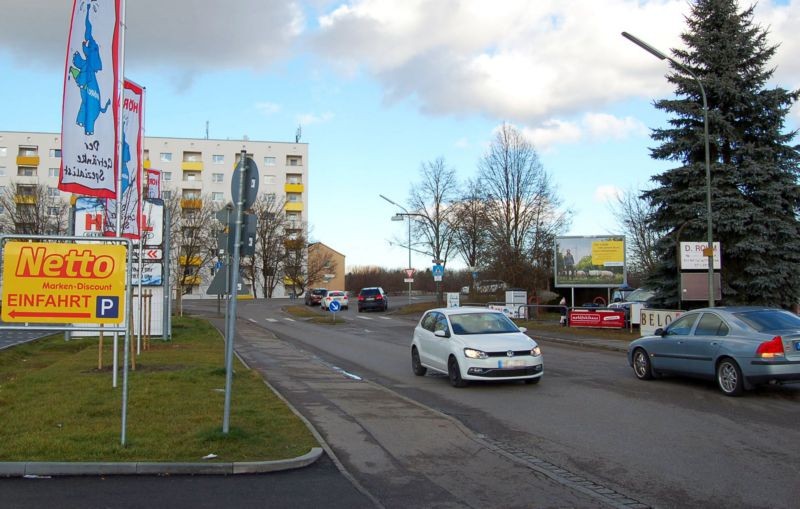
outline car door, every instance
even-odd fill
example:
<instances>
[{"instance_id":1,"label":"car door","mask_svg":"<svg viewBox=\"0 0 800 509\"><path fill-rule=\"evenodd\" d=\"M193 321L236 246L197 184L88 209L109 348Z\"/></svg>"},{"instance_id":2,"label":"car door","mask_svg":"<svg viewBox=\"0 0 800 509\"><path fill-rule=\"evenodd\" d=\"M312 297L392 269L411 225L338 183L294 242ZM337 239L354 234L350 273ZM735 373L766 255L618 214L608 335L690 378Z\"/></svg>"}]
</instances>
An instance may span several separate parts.
<instances>
[{"instance_id":1,"label":"car door","mask_svg":"<svg viewBox=\"0 0 800 509\"><path fill-rule=\"evenodd\" d=\"M415 329L414 333L416 337L420 359L423 364L427 366L434 366L433 353L435 346L434 328L436 321L436 312L428 312L423 318Z\"/></svg>"},{"instance_id":2,"label":"car door","mask_svg":"<svg viewBox=\"0 0 800 509\"><path fill-rule=\"evenodd\" d=\"M696 313L690 313L680 317L671 323L666 330L661 338L654 342L649 350L651 357L651 362L654 370L658 371L673 372L685 372L686 368L685 363L685 340L691 334L699 315Z\"/></svg>"},{"instance_id":3,"label":"car door","mask_svg":"<svg viewBox=\"0 0 800 509\"><path fill-rule=\"evenodd\" d=\"M447 363L451 350L450 330L447 318L443 313L435 312L435 321L433 324L433 331L431 347L432 353L432 365L443 371L447 371ZM435 332L444 332L446 336L437 336Z\"/></svg>"},{"instance_id":4,"label":"car door","mask_svg":"<svg viewBox=\"0 0 800 509\"><path fill-rule=\"evenodd\" d=\"M683 352L684 363L687 373L704 377L713 377L715 373L714 361L721 342L730 330L728 326L722 318L713 312L703 312L699 319L692 334L681 339L678 343Z\"/></svg>"}]
</instances>

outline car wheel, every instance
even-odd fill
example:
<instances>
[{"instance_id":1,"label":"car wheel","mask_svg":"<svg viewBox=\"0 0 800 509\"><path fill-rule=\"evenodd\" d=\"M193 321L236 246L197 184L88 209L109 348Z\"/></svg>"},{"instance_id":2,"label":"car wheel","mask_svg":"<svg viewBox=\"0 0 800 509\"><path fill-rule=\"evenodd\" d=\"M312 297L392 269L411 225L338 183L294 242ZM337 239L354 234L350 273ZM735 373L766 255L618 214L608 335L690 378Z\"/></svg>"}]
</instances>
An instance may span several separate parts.
<instances>
[{"instance_id":1,"label":"car wheel","mask_svg":"<svg viewBox=\"0 0 800 509\"><path fill-rule=\"evenodd\" d=\"M417 376L423 376L426 374L427 370L421 363L418 352L417 348L413 346L412 351L412 367L413 373Z\"/></svg>"},{"instance_id":2,"label":"car wheel","mask_svg":"<svg viewBox=\"0 0 800 509\"><path fill-rule=\"evenodd\" d=\"M467 383L461 376L460 368L456 358L451 356L448 361L448 375L452 386L458 388L465 387Z\"/></svg>"},{"instance_id":3,"label":"car wheel","mask_svg":"<svg viewBox=\"0 0 800 509\"><path fill-rule=\"evenodd\" d=\"M538 384L540 381L542 377L540 375L539 377L526 379L524 381L525 384Z\"/></svg>"},{"instance_id":4,"label":"car wheel","mask_svg":"<svg viewBox=\"0 0 800 509\"><path fill-rule=\"evenodd\" d=\"M641 380L649 380L653 378L651 362L647 353L643 348L637 348L633 354L633 369L636 377Z\"/></svg>"},{"instance_id":5,"label":"car wheel","mask_svg":"<svg viewBox=\"0 0 800 509\"><path fill-rule=\"evenodd\" d=\"M728 396L739 396L743 393L744 387L744 382L741 371L737 363L733 359L727 358L723 358L719 363L717 367L716 374L717 383L721 391Z\"/></svg>"}]
</instances>

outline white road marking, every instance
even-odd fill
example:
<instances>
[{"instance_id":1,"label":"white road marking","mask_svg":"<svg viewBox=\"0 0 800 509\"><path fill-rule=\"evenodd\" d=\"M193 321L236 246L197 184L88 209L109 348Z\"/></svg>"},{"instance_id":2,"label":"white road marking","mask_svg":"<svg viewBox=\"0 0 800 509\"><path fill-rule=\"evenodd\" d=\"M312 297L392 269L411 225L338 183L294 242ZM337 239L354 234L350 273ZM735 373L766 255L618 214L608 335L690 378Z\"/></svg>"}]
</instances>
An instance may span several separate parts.
<instances>
[{"instance_id":1,"label":"white road marking","mask_svg":"<svg viewBox=\"0 0 800 509\"><path fill-rule=\"evenodd\" d=\"M266 321L274 323L279 321L279 320L272 318L266 318Z\"/></svg>"}]
</instances>

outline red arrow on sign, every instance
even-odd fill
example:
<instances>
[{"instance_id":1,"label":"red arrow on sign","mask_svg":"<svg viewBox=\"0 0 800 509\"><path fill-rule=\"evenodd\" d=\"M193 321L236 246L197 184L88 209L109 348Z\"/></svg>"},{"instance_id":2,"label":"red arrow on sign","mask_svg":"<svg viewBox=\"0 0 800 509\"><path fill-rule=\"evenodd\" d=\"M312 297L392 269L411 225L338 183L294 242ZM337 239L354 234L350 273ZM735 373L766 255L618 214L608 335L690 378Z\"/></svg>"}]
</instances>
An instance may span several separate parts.
<instances>
[{"instance_id":1,"label":"red arrow on sign","mask_svg":"<svg viewBox=\"0 0 800 509\"><path fill-rule=\"evenodd\" d=\"M12 310L9 314L10 318L23 317L52 318L90 318L92 314L88 313L58 313L36 312L23 312Z\"/></svg>"}]
</instances>

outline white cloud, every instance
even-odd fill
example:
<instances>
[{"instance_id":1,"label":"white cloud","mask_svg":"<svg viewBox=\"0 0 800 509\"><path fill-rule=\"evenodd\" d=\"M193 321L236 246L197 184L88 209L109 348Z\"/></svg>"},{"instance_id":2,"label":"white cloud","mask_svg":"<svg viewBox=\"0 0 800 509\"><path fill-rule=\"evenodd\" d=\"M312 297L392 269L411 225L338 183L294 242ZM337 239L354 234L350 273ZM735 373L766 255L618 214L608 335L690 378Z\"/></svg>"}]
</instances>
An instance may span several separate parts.
<instances>
[{"instance_id":1,"label":"white cloud","mask_svg":"<svg viewBox=\"0 0 800 509\"><path fill-rule=\"evenodd\" d=\"M314 124L324 123L328 122L333 119L335 115L331 112L326 112L320 115L308 113L298 115L297 119L299 124L306 126Z\"/></svg>"},{"instance_id":2,"label":"white cloud","mask_svg":"<svg viewBox=\"0 0 800 509\"><path fill-rule=\"evenodd\" d=\"M627 138L632 135L638 135L645 136L649 134L649 130L642 122L631 117L620 118L609 114L601 113L588 113L582 118L582 123L589 137L596 140L601 140L610 139L619 140Z\"/></svg>"},{"instance_id":3,"label":"white cloud","mask_svg":"<svg viewBox=\"0 0 800 509\"><path fill-rule=\"evenodd\" d=\"M600 142L608 140L621 140L633 136L646 136L650 133L646 126L639 121L631 117L620 118L610 114L602 113L587 113L576 122L553 119L546 120L540 123L539 127L522 129L524 136L532 142L538 151L548 152L556 145L589 142Z\"/></svg>"},{"instance_id":4,"label":"white cloud","mask_svg":"<svg viewBox=\"0 0 800 509\"><path fill-rule=\"evenodd\" d=\"M617 199L624 194L623 190L615 186L611 185L601 185L595 189L594 196L595 201L602 203L607 203Z\"/></svg>"},{"instance_id":5,"label":"white cloud","mask_svg":"<svg viewBox=\"0 0 800 509\"><path fill-rule=\"evenodd\" d=\"M274 114L280 111L281 107L277 104L269 102L260 102L255 105L255 108L263 114L267 116Z\"/></svg>"},{"instance_id":6,"label":"white cloud","mask_svg":"<svg viewBox=\"0 0 800 509\"><path fill-rule=\"evenodd\" d=\"M545 152L549 151L553 145L567 143L575 143L581 140L582 136L582 132L580 127L573 123L557 120L549 120L541 123L542 127L534 128L526 128L522 129L523 135L532 142L534 146L538 151Z\"/></svg>"}]
</instances>

